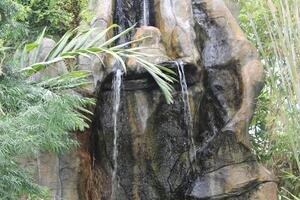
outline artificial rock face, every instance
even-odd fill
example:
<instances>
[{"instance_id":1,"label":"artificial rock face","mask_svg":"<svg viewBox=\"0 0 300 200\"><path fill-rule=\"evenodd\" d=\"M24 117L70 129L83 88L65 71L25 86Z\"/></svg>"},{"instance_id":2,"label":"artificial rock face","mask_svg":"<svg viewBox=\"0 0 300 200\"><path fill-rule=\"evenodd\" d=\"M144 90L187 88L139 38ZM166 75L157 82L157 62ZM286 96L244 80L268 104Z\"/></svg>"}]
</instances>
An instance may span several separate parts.
<instances>
[{"instance_id":1,"label":"artificial rock face","mask_svg":"<svg viewBox=\"0 0 300 200\"><path fill-rule=\"evenodd\" d=\"M191 122L191 127L186 124L184 105L182 98L181 86L177 83L173 92L174 104L167 104L157 85L148 73L132 59L127 60L128 74L124 74L121 96L121 101L117 124L119 134L117 146L119 152L117 157L118 167L117 174L118 184L115 196L117 200L129 199L152 200L212 199L247 200L271 200L276 199L277 188L275 180L271 173L258 163L252 155L248 132L248 127L255 108L255 100L261 90L263 81L263 69L255 49L247 40L230 12L221 0L146 0L149 4L150 26L142 26L133 34L124 39L153 36L136 45L147 48L145 52L156 55L148 60L165 66L177 71L179 61L183 61L188 88ZM113 110L113 101L112 80L114 75L112 66L104 66L105 72L100 70L103 66L90 60L94 75L97 101L91 130L87 130L85 136L80 136L81 148L74 154L76 166L70 162L71 157L60 157L61 162L66 158L65 169L74 169L72 174L76 179L68 179L67 175L60 183L63 190L61 198L76 200L101 200L111 199L111 180L114 167L113 156L114 125L112 116ZM97 11L92 25L104 29L114 21L126 28L132 24L141 22L143 0L118 0L114 1L100 0L91 1L93 10ZM195 153L191 153L191 136L194 144ZM83 68L90 68L87 60ZM63 194L76 194L71 197ZM77 179L77 187L73 186ZM103 12L102 7L107 9Z\"/></svg>"}]
</instances>

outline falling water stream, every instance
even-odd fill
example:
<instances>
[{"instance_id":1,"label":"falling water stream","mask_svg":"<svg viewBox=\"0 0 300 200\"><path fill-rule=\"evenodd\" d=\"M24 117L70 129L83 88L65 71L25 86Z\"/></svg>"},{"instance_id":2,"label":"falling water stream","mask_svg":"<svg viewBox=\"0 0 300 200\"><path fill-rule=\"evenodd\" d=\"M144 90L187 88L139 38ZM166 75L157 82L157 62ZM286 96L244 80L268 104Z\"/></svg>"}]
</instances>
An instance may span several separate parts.
<instances>
[{"instance_id":1,"label":"falling water stream","mask_svg":"<svg viewBox=\"0 0 300 200\"><path fill-rule=\"evenodd\" d=\"M120 105L120 97L121 91L122 77L123 73L121 69L117 69L115 73L115 74L112 87L113 91L113 116L112 114L114 127L113 150L113 161L114 167L113 165L112 180L112 188L111 199L114 200L116 199L116 191L118 188L118 178L117 174L118 166L118 137L119 133L117 127L118 114Z\"/></svg>"},{"instance_id":2,"label":"falling water stream","mask_svg":"<svg viewBox=\"0 0 300 200\"><path fill-rule=\"evenodd\" d=\"M142 23L140 23L144 26L148 26L150 22L149 17L149 10L150 12L149 8L150 4L149 6L149 0L143 0L143 7L142 14L143 18L142 19Z\"/></svg>"},{"instance_id":3,"label":"falling water stream","mask_svg":"<svg viewBox=\"0 0 300 200\"><path fill-rule=\"evenodd\" d=\"M119 185L118 174L117 176L118 170L118 142L119 132L117 128L118 115L120 104L120 99L122 80L123 70L119 67L116 68L116 69L112 87L113 93L113 116L112 114L114 128L113 126L114 131L113 146L113 164L112 181L111 190L112 188L111 198L112 200L116 200L117 198L117 192ZM150 25L149 24L149 0L141 0L143 1L142 8L141 25L146 26ZM121 9L122 4L122 0L117 0L116 4L116 8L117 12ZM125 43L128 38L122 37L116 42L119 44ZM120 33L123 29L128 28L123 26L127 24L121 23L120 23L121 27L119 28L118 33ZM122 17L124 16L118 16L118 18Z\"/></svg>"},{"instance_id":4,"label":"falling water stream","mask_svg":"<svg viewBox=\"0 0 300 200\"><path fill-rule=\"evenodd\" d=\"M184 69L184 64L182 60L177 60L176 63L178 70L179 77L180 81L182 97L183 102L184 106L184 121L188 132L188 136L190 139L190 155L191 161L195 155L196 151L195 146L193 132L193 127L191 111L190 110L189 97L187 84Z\"/></svg>"}]
</instances>

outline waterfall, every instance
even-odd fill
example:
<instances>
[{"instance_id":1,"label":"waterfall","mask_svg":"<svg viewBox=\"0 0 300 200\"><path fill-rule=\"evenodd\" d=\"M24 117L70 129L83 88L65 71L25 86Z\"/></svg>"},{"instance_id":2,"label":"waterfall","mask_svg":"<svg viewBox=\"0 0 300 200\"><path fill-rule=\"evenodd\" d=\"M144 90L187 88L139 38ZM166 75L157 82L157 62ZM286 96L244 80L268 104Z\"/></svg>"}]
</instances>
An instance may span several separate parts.
<instances>
[{"instance_id":1,"label":"waterfall","mask_svg":"<svg viewBox=\"0 0 300 200\"><path fill-rule=\"evenodd\" d=\"M116 199L116 191L118 187L118 178L117 174L118 166L118 137L119 133L117 127L118 114L120 105L120 97L121 91L122 77L123 73L121 69L117 69L115 73L115 74L112 87L113 91L113 123L114 127L113 150L113 161L114 167L113 165L112 180L112 188L111 199L114 200Z\"/></svg>"},{"instance_id":2,"label":"waterfall","mask_svg":"<svg viewBox=\"0 0 300 200\"><path fill-rule=\"evenodd\" d=\"M113 200L117 200L117 191L119 186L118 167L118 143L119 132L117 126L118 116L120 104L120 95L121 91L122 79L123 72L120 66L116 66L116 69L112 87L113 93L113 116L112 114L113 122L113 129L114 133L113 144L113 169L112 173L111 198ZM128 4L129 1L127 2L123 0L117 0L115 6L115 10L114 22L120 25L116 33L117 34L123 31L124 29L129 27L131 23L134 23L134 17L130 15L132 8L132 4ZM149 12L150 7L149 0L143 0L142 7L142 13L139 19L136 18L135 20L140 22L141 25L148 26L150 22L149 17L150 13ZM121 44L130 41L131 37L128 33L125 37L119 38L116 42L116 44Z\"/></svg>"},{"instance_id":3,"label":"waterfall","mask_svg":"<svg viewBox=\"0 0 300 200\"><path fill-rule=\"evenodd\" d=\"M188 90L185 74L184 69L184 64L182 60L177 60L176 63L178 70L179 77L180 81L182 97L183 102L184 106L184 121L187 129L189 140L190 138L190 148L191 152L190 158L192 158L194 157L196 152L194 140L193 129L192 117L190 109L189 99Z\"/></svg>"},{"instance_id":4,"label":"waterfall","mask_svg":"<svg viewBox=\"0 0 300 200\"><path fill-rule=\"evenodd\" d=\"M143 0L143 4L142 9L143 7L142 12L142 17L143 15L142 19L142 23L140 23L144 26L148 26L150 23L149 19L149 15L150 9L149 11L150 7L149 0Z\"/></svg>"}]
</instances>

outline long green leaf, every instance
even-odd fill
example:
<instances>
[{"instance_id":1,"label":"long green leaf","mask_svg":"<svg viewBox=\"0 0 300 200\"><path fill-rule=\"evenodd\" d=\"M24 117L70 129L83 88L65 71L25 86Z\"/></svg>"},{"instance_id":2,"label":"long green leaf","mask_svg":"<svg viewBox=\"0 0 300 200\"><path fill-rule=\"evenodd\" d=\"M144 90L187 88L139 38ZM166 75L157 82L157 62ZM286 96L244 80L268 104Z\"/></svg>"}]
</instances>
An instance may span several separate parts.
<instances>
[{"instance_id":1,"label":"long green leaf","mask_svg":"<svg viewBox=\"0 0 300 200\"><path fill-rule=\"evenodd\" d=\"M70 31L66 32L60 40L50 52L47 57L46 57L44 61L47 61L53 59L58 56L59 56L62 51L65 47L65 46L68 42L71 37L72 37L74 33L74 29L73 31Z\"/></svg>"},{"instance_id":2,"label":"long green leaf","mask_svg":"<svg viewBox=\"0 0 300 200\"><path fill-rule=\"evenodd\" d=\"M46 30L46 27L45 27L42 32L39 36L35 43L36 45L37 43L37 48L33 48L31 49L32 51L31 59L30 60L31 64L34 63L38 62L37 61L38 55L41 47L42 41L43 41ZM29 52L31 51L27 51L27 49L26 48L26 51Z\"/></svg>"},{"instance_id":3,"label":"long green leaf","mask_svg":"<svg viewBox=\"0 0 300 200\"><path fill-rule=\"evenodd\" d=\"M108 40L99 46L100 48L107 47L107 46L112 44L114 42L121 37L126 35L131 31L133 30L136 25L134 25L132 26L120 33Z\"/></svg>"},{"instance_id":4,"label":"long green leaf","mask_svg":"<svg viewBox=\"0 0 300 200\"><path fill-rule=\"evenodd\" d=\"M89 48L97 45L96 44L96 43L101 40L101 39L107 35L107 34L111 29L119 27L118 25L114 24L111 25L111 26L101 32L90 42L85 45L84 48Z\"/></svg>"}]
</instances>

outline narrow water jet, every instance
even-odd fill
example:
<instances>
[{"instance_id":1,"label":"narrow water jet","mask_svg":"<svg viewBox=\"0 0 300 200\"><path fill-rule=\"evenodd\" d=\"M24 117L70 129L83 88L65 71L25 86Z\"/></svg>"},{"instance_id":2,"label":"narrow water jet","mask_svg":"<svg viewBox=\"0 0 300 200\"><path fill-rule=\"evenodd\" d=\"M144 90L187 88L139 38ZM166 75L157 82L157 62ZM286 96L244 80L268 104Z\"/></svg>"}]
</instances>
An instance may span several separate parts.
<instances>
[{"instance_id":1,"label":"narrow water jet","mask_svg":"<svg viewBox=\"0 0 300 200\"><path fill-rule=\"evenodd\" d=\"M143 0L142 13L142 20L141 25L146 26L148 26L150 23L149 17L150 13L150 4L149 0Z\"/></svg>"},{"instance_id":2,"label":"narrow water jet","mask_svg":"<svg viewBox=\"0 0 300 200\"><path fill-rule=\"evenodd\" d=\"M178 69L179 79L181 87L182 100L184 105L183 110L184 108L184 120L187 132L188 132L188 136L190 139L190 155L191 161L194 156L195 158L196 151L193 132L193 127L191 111L190 107L188 89L185 75L184 68L184 64L182 60L177 60L176 63Z\"/></svg>"},{"instance_id":3,"label":"narrow water jet","mask_svg":"<svg viewBox=\"0 0 300 200\"><path fill-rule=\"evenodd\" d=\"M118 178L117 174L118 170L118 139L119 133L117 127L118 114L120 105L120 97L121 93L122 77L123 73L121 69L117 69L115 73L115 74L112 87L113 91L113 129L114 133L113 146L113 163L112 182L112 188L111 199L114 200L116 199L116 191L118 188L119 183L118 182Z\"/></svg>"}]
</instances>

